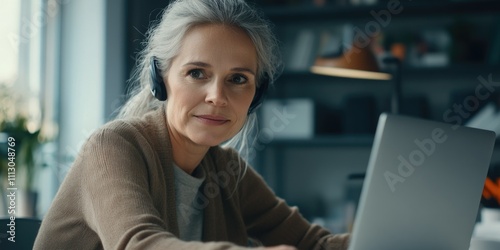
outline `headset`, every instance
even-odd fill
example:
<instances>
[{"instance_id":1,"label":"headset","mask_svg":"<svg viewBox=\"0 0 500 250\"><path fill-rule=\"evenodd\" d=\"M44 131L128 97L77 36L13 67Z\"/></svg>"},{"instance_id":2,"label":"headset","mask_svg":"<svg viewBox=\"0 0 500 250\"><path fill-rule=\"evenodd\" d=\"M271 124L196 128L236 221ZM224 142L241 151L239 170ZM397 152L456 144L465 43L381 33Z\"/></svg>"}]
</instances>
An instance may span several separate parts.
<instances>
[{"instance_id":1,"label":"headset","mask_svg":"<svg viewBox=\"0 0 500 250\"><path fill-rule=\"evenodd\" d=\"M163 80L161 73L158 67L157 58L153 55L150 60L150 78L151 76L150 86L152 95L157 99L164 102L167 98L167 94L166 87ZM249 114L253 113L256 109L260 107L262 103L269 86L269 77L267 73L265 73L262 78L261 82L257 88L253 99L248 111L248 115Z\"/></svg>"},{"instance_id":2,"label":"headset","mask_svg":"<svg viewBox=\"0 0 500 250\"><path fill-rule=\"evenodd\" d=\"M150 60L150 75L151 79L150 84L151 92L154 97L161 101L165 101L167 98L167 94L166 87L163 80L160 70L158 68L157 64L157 60L155 56L152 56Z\"/></svg>"}]
</instances>

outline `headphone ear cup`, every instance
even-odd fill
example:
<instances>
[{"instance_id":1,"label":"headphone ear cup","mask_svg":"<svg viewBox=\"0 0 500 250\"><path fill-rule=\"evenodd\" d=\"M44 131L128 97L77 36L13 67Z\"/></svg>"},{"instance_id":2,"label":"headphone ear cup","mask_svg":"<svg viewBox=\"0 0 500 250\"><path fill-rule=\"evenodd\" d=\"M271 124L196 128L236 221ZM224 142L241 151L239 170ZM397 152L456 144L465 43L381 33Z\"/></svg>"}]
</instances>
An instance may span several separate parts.
<instances>
[{"instance_id":1,"label":"headphone ear cup","mask_svg":"<svg viewBox=\"0 0 500 250\"><path fill-rule=\"evenodd\" d=\"M264 99L265 94L266 94L270 83L269 82L269 77L267 73L266 72L263 76L259 85L256 89L256 92L253 99L249 109L247 114L249 114L253 113L256 109L260 107Z\"/></svg>"},{"instance_id":2,"label":"headphone ear cup","mask_svg":"<svg viewBox=\"0 0 500 250\"><path fill-rule=\"evenodd\" d=\"M161 101L165 101L167 98L167 94L166 87L157 64L157 58L153 55L150 60L150 75L151 79L150 84L151 92L155 98L156 98Z\"/></svg>"}]
</instances>

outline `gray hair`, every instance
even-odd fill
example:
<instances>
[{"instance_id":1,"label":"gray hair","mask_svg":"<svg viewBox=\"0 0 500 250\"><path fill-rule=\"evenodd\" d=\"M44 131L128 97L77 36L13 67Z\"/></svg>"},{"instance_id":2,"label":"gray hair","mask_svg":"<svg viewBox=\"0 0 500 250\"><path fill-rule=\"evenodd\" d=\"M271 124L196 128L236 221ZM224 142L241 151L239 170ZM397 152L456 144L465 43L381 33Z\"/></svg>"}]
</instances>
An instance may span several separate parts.
<instances>
[{"instance_id":1,"label":"gray hair","mask_svg":"<svg viewBox=\"0 0 500 250\"><path fill-rule=\"evenodd\" d=\"M282 69L277 40L271 30L270 24L251 6L242 0L176 0L169 5L164 12L160 21L154 25L147 33L146 46L139 54L137 66L132 76L128 100L121 108L117 118L140 117L149 111L159 107L163 104L151 95L149 86L151 79L149 73L150 58L155 55L158 60L158 67L164 76L168 73L172 60L178 53L185 34L196 25L205 24L225 24L238 27L245 31L252 40L257 52L258 61L257 82L267 73L271 84L278 75ZM257 123L256 116L253 112L248 118L245 124L239 133L224 145L235 148L244 158L248 158L248 136Z\"/></svg>"}]
</instances>

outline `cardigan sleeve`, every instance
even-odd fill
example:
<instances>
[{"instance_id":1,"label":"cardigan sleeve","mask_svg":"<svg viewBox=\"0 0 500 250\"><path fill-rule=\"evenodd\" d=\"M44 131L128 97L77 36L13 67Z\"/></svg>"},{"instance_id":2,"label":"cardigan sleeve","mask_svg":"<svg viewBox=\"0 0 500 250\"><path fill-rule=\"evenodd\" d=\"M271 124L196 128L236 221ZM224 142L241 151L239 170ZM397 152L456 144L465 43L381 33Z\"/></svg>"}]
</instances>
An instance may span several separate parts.
<instances>
[{"instance_id":1,"label":"cardigan sleeve","mask_svg":"<svg viewBox=\"0 0 500 250\"><path fill-rule=\"evenodd\" d=\"M168 249L189 250L193 249L206 250L241 250L246 249L227 242L213 242L207 243L182 241L166 229L166 224L155 205L151 191L158 187L151 186L150 175L154 170L151 166L160 164L154 154L144 153L148 145L138 143L136 137L110 130L103 130L92 136L82 152L81 159L74 168L78 168L81 176L72 180L80 181L81 208L85 223L96 233L104 249ZM56 244L51 249L61 247Z\"/></svg>"},{"instance_id":2,"label":"cardigan sleeve","mask_svg":"<svg viewBox=\"0 0 500 250\"><path fill-rule=\"evenodd\" d=\"M281 199L276 196L265 183L261 176L250 167L248 167L247 171L240 184L240 202L243 216L249 235L258 239L265 245L269 246L283 244L296 246L298 249L311 250L343 250L348 248L349 235L345 234L334 235L330 234L327 230L317 225L311 224L303 218L296 207L290 207Z\"/></svg>"},{"instance_id":3,"label":"cardigan sleeve","mask_svg":"<svg viewBox=\"0 0 500 250\"><path fill-rule=\"evenodd\" d=\"M82 152L80 164L75 164L72 168L81 168L81 194L83 215L86 222L97 234L100 239L104 249L122 249L144 247L151 247L162 238L166 242L174 240L175 236L165 230L165 224L161 219L159 212L155 209L149 190L147 163L134 143L129 141L118 133L108 130L103 130L90 138Z\"/></svg>"}]
</instances>

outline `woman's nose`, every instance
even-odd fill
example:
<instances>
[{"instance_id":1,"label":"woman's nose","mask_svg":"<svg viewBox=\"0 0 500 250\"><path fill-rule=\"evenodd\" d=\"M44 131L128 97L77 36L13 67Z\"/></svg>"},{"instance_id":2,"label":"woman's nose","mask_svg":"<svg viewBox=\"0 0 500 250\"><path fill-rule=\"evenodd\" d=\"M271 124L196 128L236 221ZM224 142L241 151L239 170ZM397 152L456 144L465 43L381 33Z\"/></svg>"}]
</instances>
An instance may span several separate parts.
<instances>
[{"instance_id":1,"label":"woman's nose","mask_svg":"<svg viewBox=\"0 0 500 250\"><path fill-rule=\"evenodd\" d=\"M228 100L225 92L223 80L217 80L217 79L209 83L209 85L207 89L206 102L211 104L215 106L223 106L227 105Z\"/></svg>"}]
</instances>

